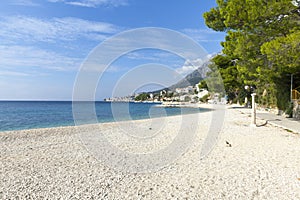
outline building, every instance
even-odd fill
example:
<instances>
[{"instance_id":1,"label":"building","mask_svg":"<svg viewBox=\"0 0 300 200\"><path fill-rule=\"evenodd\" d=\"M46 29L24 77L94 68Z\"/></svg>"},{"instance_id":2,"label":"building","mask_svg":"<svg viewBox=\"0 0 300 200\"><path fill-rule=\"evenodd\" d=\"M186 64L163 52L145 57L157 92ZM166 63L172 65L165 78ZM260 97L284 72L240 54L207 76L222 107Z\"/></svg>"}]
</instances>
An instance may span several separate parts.
<instances>
[{"instance_id":1,"label":"building","mask_svg":"<svg viewBox=\"0 0 300 200\"><path fill-rule=\"evenodd\" d=\"M203 89L198 89L198 98L200 98L204 97L204 96L209 94L208 90L201 88Z\"/></svg>"}]
</instances>

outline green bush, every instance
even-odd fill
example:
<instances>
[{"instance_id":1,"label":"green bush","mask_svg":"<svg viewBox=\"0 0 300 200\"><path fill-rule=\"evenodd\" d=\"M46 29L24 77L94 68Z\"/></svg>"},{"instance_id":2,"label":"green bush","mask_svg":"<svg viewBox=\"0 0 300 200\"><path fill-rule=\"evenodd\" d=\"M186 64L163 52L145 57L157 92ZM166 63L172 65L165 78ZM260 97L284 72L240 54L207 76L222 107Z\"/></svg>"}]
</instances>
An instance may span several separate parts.
<instances>
[{"instance_id":1,"label":"green bush","mask_svg":"<svg viewBox=\"0 0 300 200\"><path fill-rule=\"evenodd\" d=\"M208 93L207 95L206 95L201 98L200 99L201 102L207 103L210 96Z\"/></svg>"}]
</instances>

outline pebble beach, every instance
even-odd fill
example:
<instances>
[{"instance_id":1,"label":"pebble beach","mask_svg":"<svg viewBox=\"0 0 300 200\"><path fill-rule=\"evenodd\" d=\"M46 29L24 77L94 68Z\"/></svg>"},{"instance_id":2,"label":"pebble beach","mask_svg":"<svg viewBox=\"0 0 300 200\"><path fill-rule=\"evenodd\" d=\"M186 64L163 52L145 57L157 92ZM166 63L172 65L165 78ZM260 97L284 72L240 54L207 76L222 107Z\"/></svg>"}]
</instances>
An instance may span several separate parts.
<instances>
[{"instance_id":1,"label":"pebble beach","mask_svg":"<svg viewBox=\"0 0 300 200\"><path fill-rule=\"evenodd\" d=\"M184 129L187 137L190 130L195 132L194 138L186 150L171 162L164 165L159 169L140 172L130 172L122 171L122 164L116 168L108 163L110 159L115 162L112 154L101 155L105 161L93 154L82 139L82 131L97 130L113 144L117 149L134 154L151 152L168 147L180 129L182 120L182 116L174 116L161 118L135 121L133 126L131 121L126 122L108 123L78 127L64 127L4 132L0 132L0 199L300 199L300 136L274 126L267 124L262 120L257 121L263 126L253 127L249 126L251 120L248 109L228 107L225 114L224 122L216 143L209 154L205 158L200 158L201 148L211 125L212 112L207 112L188 115L188 119L199 119L194 122ZM134 135L125 137L122 133L122 128L127 127ZM155 126L163 121L166 126ZM138 135L143 135L143 139L134 137ZM152 139L145 140L150 134Z\"/></svg>"}]
</instances>

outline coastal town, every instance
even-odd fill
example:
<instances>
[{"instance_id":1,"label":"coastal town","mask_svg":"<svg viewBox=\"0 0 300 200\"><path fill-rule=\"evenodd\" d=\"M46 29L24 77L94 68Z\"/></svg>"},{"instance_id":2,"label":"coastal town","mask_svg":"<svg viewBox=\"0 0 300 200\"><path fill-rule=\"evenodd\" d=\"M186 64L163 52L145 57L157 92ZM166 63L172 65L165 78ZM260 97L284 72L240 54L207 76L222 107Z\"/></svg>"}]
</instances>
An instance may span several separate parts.
<instances>
[{"instance_id":1,"label":"coastal town","mask_svg":"<svg viewBox=\"0 0 300 200\"><path fill-rule=\"evenodd\" d=\"M221 94L217 93L209 92L208 88L201 88L201 84L196 84L193 86L189 86L181 88L175 88L174 90L166 89L154 92L144 92L126 96L122 97L113 97L104 99L105 102L128 102L141 103L139 102L148 103L161 103L163 106L168 107L187 106L185 105L193 106L204 103L209 104L225 104L232 103L232 101L228 101L227 95L222 96ZM291 100L292 104L291 108L291 112L286 111L282 111L278 109L272 109L278 114L300 120L300 92L297 90L298 88L291 90ZM250 103L250 99L245 95L244 101L237 103L247 107L251 107ZM258 106L261 109L270 110L269 108L262 106L259 103ZM245 90L247 90L249 86L245 86ZM253 91L250 90L250 96Z\"/></svg>"},{"instance_id":2,"label":"coastal town","mask_svg":"<svg viewBox=\"0 0 300 200\"><path fill-rule=\"evenodd\" d=\"M204 200L216 199L225 200L264 199L293 200L300 199L300 0L214 0L210 1L192 0L181 1L163 0L13 0L1 2L0 11L0 56L0 199L52 199L151 200Z\"/></svg>"},{"instance_id":3,"label":"coastal town","mask_svg":"<svg viewBox=\"0 0 300 200\"><path fill-rule=\"evenodd\" d=\"M135 94L123 97L116 97L108 98L104 99L104 101L109 102L133 102L166 103L166 104L171 102L192 103L212 103L216 104L219 103L226 104L226 99L225 97L219 98L219 94L213 94L209 92L207 88L200 88L199 84L195 84L197 85L180 88L175 88L174 90L170 90L164 89L160 91L156 92L147 92Z\"/></svg>"}]
</instances>

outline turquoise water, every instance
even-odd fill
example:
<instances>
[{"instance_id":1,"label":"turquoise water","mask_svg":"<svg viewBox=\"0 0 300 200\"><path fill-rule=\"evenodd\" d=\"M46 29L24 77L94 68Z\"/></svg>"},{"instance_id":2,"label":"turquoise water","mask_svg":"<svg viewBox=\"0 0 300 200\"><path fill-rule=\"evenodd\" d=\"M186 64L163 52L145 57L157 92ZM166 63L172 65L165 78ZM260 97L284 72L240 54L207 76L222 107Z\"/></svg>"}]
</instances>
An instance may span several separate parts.
<instances>
[{"instance_id":1,"label":"turquoise water","mask_svg":"<svg viewBox=\"0 0 300 200\"><path fill-rule=\"evenodd\" d=\"M63 126L74 126L74 123L72 109L72 101L0 101L0 131L18 130L38 128L43 128ZM98 123L108 122L112 122L120 120L141 119L145 119L155 117L176 115L208 111L204 109L194 108L167 108L157 107L157 104L149 103L121 103L99 102L95 102L95 106ZM116 120L112 112L112 105L114 106L114 110L118 111ZM88 120L82 122L85 123L89 123ZM127 114L129 109L129 115Z\"/></svg>"}]
</instances>

